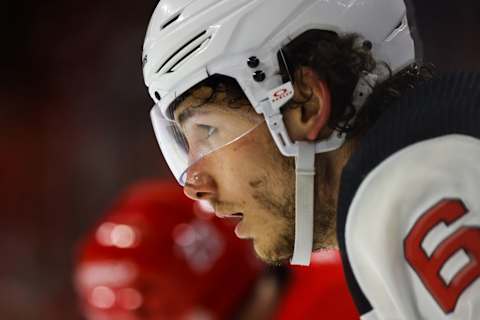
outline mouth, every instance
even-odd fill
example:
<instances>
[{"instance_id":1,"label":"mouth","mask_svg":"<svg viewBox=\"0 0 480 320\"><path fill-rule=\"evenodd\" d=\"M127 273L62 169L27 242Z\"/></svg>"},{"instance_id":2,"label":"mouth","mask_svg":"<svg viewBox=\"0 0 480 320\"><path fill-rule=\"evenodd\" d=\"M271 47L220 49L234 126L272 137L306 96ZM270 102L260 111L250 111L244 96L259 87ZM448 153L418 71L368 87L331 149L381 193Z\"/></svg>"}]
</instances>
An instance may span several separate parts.
<instances>
[{"instance_id":1,"label":"mouth","mask_svg":"<svg viewBox=\"0 0 480 320\"><path fill-rule=\"evenodd\" d=\"M243 217L243 213L239 212L231 213L225 213L217 211L215 213L217 217L224 219L242 219Z\"/></svg>"},{"instance_id":2,"label":"mouth","mask_svg":"<svg viewBox=\"0 0 480 320\"><path fill-rule=\"evenodd\" d=\"M238 238L243 239L248 239L249 237L246 232L244 224L244 215L242 212L228 213L226 214L217 212L217 216L222 217L220 218L231 220L232 224L236 224L236 226L234 232Z\"/></svg>"}]
</instances>

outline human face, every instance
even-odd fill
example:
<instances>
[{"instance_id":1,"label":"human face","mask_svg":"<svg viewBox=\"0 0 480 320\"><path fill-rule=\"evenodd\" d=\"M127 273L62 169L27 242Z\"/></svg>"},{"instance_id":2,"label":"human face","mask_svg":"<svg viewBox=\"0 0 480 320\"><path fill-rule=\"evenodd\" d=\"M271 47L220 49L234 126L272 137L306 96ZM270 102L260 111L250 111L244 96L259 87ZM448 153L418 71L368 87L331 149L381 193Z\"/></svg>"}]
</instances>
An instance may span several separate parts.
<instances>
[{"instance_id":1,"label":"human face","mask_svg":"<svg viewBox=\"0 0 480 320\"><path fill-rule=\"evenodd\" d=\"M235 231L238 237L252 240L257 254L265 262L278 264L292 257L294 242L295 210L295 178L294 159L285 157L279 152L261 115L257 114L246 100L231 104L226 103L226 94L222 93L202 104L201 94L194 93L188 97L175 109L175 116L189 144L191 153L197 152L196 135L206 136L214 144L223 137L234 132L247 132L243 136L195 161L188 169L185 190L186 195L195 200L208 200L215 209L217 216L224 218L238 218L239 222ZM325 169L329 167L318 155L316 186L314 233L314 248L318 249L330 246L334 229L335 213L333 201L329 201L328 184L323 183L328 175ZM284 116L289 117L293 113L288 113ZM287 123L296 123L285 119Z\"/></svg>"},{"instance_id":2,"label":"human face","mask_svg":"<svg viewBox=\"0 0 480 320\"><path fill-rule=\"evenodd\" d=\"M255 128L239 139L209 154L193 164L187 172L187 180L184 192L193 199L208 200L215 209L217 216L224 218L232 218L240 219L235 231L239 238L252 240L257 254L264 261L274 263L290 258L293 249L294 211L294 159L281 156L261 116L257 114L249 104L228 105L221 97L199 107L194 107L199 104L197 99L190 97L177 107L175 114L177 121L182 123L181 127L192 150L198 147L189 142L196 140L192 135L196 126L205 129L205 134L210 134L212 139L219 139L224 132L236 131L241 132L247 128Z\"/></svg>"}]
</instances>

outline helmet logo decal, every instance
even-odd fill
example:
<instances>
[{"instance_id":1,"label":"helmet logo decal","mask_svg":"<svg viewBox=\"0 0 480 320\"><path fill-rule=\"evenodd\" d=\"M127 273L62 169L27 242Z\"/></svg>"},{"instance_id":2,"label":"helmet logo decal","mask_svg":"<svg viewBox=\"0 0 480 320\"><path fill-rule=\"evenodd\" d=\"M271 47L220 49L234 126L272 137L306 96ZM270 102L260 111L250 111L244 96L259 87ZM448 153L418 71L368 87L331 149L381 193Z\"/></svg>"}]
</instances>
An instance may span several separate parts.
<instances>
[{"instance_id":1,"label":"helmet logo decal","mask_svg":"<svg viewBox=\"0 0 480 320\"><path fill-rule=\"evenodd\" d=\"M277 101L285 98L289 96L292 92L289 92L288 89L284 88L282 88L273 93L273 97L272 102L276 102Z\"/></svg>"},{"instance_id":2,"label":"helmet logo decal","mask_svg":"<svg viewBox=\"0 0 480 320\"><path fill-rule=\"evenodd\" d=\"M273 109L278 110L287 102L293 97L294 91L291 81L286 83L272 90L269 95L269 99Z\"/></svg>"}]
</instances>

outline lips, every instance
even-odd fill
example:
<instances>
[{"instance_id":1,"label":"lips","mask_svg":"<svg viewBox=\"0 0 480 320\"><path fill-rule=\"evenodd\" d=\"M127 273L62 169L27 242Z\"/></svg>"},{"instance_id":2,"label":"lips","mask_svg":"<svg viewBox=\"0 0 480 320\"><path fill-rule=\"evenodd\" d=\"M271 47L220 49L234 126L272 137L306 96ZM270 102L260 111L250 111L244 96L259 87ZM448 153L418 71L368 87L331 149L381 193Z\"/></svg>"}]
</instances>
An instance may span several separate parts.
<instances>
[{"instance_id":1,"label":"lips","mask_svg":"<svg viewBox=\"0 0 480 320\"><path fill-rule=\"evenodd\" d=\"M243 220L241 220L237 225L235 228L235 231L234 231L237 237L241 239L248 239L249 237L247 234L245 229Z\"/></svg>"},{"instance_id":2,"label":"lips","mask_svg":"<svg viewBox=\"0 0 480 320\"><path fill-rule=\"evenodd\" d=\"M223 219L229 219L233 221L231 222L236 222L234 219L239 220L236 226L234 231L238 238L243 239L249 238L248 237L245 228L243 219L244 217L243 213L239 212L231 213L225 213L217 211L214 213L219 217Z\"/></svg>"},{"instance_id":3,"label":"lips","mask_svg":"<svg viewBox=\"0 0 480 320\"><path fill-rule=\"evenodd\" d=\"M215 212L215 213L217 217L224 219L225 218L243 218L243 214L239 212L231 213L226 213L218 211Z\"/></svg>"}]
</instances>

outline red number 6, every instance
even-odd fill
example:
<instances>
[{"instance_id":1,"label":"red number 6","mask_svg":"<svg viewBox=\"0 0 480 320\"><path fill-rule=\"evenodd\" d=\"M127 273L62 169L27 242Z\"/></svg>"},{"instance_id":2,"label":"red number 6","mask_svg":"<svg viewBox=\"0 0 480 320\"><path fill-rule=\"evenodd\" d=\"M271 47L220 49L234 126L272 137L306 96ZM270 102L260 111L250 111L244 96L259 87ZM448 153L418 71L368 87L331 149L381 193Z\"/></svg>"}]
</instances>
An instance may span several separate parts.
<instances>
[{"instance_id":1,"label":"red number 6","mask_svg":"<svg viewBox=\"0 0 480 320\"><path fill-rule=\"evenodd\" d=\"M458 300L464 290L470 286L476 279L480 277L480 228L463 226L441 242L430 257L426 253L421 246L422 242L428 233L441 222L448 226L469 212L461 199L444 199L439 202L422 215L411 229L404 242L405 257L409 264L418 275L426 288L438 304L446 314L450 313L454 310ZM450 257L451 257L462 248L468 256L470 261L456 274L448 285L440 275L440 271Z\"/></svg>"}]
</instances>

